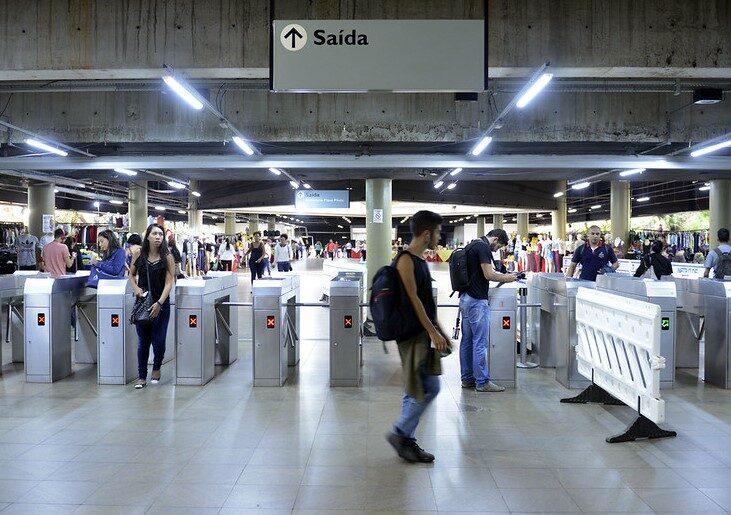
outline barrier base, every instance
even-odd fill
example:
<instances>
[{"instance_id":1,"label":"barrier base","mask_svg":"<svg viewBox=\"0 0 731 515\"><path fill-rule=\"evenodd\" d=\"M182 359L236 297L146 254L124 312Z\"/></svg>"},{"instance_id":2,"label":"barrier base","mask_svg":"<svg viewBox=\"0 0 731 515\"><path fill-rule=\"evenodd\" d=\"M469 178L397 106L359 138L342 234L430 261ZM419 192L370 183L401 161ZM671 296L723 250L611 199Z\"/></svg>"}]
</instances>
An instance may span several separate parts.
<instances>
[{"instance_id":1,"label":"barrier base","mask_svg":"<svg viewBox=\"0 0 731 515\"><path fill-rule=\"evenodd\" d=\"M624 403L607 392L596 384L592 384L575 397L561 399L560 403L577 403L581 404L592 403L599 403L607 405L624 405Z\"/></svg>"},{"instance_id":2,"label":"barrier base","mask_svg":"<svg viewBox=\"0 0 731 515\"><path fill-rule=\"evenodd\" d=\"M631 426L629 426L625 432L616 436L606 438L606 442L611 443L617 443L633 441L644 438L655 439L659 438L674 437L678 434L674 431L669 431L661 429L657 424L642 415L640 415Z\"/></svg>"}]
</instances>

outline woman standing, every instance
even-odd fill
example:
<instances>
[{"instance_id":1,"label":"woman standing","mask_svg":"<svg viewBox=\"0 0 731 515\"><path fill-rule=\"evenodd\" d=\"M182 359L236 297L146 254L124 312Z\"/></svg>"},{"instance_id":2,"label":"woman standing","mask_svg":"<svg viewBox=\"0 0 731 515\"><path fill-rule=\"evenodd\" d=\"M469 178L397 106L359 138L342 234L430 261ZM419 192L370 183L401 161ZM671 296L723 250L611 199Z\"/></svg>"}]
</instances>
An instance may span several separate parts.
<instances>
[{"instance_id":1,"label":"woman standing","mask_svg":"<svg viewBox=\"0 0 731 515\"><path fill-rule=\"evenodd\" d=\"M234 248L231 244L229 239L227 237L219 246L218 254L221 265L221 269L220 267L219 270L224 271L232 271L232 267L234 258Z\"/></svg>"},{"instance_id":2,"label":"woman standing","mask_svg":"<svg viewBox=\"0 0 731 515\"><path fill-rule=\"evenodd\" d=\"M147 369L150 346L153 345L154 357L151 382L156 385L160 379L160 371L165 351L166 336L170 313L170 307L169 296L174 284L175 263L166 243L163 227L157 224L152 224L147 229L139 255L131 266L129 279L136 297L142 297L146 291L155 300L150 309L151 323L144 325L139 323L136 328L139 341L138 352L138 379L135 384L135 389L146 387Z\"/></svg>"},{"instance_id":3,"label":"woman standing","mask_svg":"<svg viewBox=\"0 0 731 515\"><path fill-rule=\"evenodd\" d=\"M252 284L255 279L261 279L263 276L265 265L264 259L268 259L264 244L261 240L261 232L258 231L253 233L254 240L251 242L245 256L249 256L248 260L251 273L251 278Z\"/></svg>"},{"instance_id":4,"label":"woman standing","mask_svg":"<svg viewBox=\"0 0 731 515\"><path fill-rule=\"evenodd\" d=\"M104 230L98 234L97 239L98 249L102 259L98 261L95 257L91 259L92 270L90 274L90 278L97 276L96 283L99 279L118 278L123 278L126 271L126 253L121 247L115 234L110 230Z\"/></svg>"},{"instance_id":5,"label":"woman standing","mask_svg":"<svg viewBox=\"0 0 731 515\"><path fill-rule=\"evenodd\" d=\"M316 257L316 258L320 258L322 253L323 247L322 243L319 241L317 241L314 246Z\"/></svg>"}]
</instances>

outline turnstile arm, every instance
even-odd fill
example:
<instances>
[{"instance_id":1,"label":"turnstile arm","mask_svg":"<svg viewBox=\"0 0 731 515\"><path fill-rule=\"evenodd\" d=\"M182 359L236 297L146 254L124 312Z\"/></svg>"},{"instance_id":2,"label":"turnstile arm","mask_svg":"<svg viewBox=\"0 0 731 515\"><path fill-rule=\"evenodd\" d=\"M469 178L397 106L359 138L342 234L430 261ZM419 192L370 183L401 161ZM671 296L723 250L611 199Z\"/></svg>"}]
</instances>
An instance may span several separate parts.
<instances>
[{"instance_id":1,"label":"turnstile arm","mask_svg":"<svg viewBox=\"0 0 731 515\"><path fill-rule=\"evenodd\" d=\"M87 314L85 312L81 305L78 304L76 305L77 313L80 312L86 321L89 325L93 332L95 337L98 337L98 333L97 329L91 321ZM76 324L78 324L78 319L77 317ZM78 342L78 338L77 336L77 340Z\"/></svg>"},{"instance_id":2,"label":"turnstile arm","mask_svg":"<svg viewBox=\"0 0 731 515\"><path fill-rule=\"evenodd\" d=\"M215 308L216 314L219 321L220 321L224 328L227 332L229 336L233 336L233 333L229 325L226 321L223 315L219 310L218 308Z\"/></svg>"}]
</instances>

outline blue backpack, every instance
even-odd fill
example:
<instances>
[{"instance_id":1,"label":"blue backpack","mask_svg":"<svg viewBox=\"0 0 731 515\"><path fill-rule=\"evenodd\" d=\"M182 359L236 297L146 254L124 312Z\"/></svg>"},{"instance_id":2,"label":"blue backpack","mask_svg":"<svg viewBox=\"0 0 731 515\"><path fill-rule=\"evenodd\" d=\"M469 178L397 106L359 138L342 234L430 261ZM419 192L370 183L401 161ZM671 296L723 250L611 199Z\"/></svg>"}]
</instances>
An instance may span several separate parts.
<instances>
[{"instance_id":1,"label":"blue backpack","mask_svg":"<svg viewBox=\"0 0 731 515\"><path fill-rule=\"evenodd\" d=\"M398 253L392 264L381 267L374 276L371 289L370 304L371 315L375 324L377 337L383 341L403 341L414 336L424 329L415 314L404 288L396 266L398 260L404 252Z\"/></svg>"}]
</instances>

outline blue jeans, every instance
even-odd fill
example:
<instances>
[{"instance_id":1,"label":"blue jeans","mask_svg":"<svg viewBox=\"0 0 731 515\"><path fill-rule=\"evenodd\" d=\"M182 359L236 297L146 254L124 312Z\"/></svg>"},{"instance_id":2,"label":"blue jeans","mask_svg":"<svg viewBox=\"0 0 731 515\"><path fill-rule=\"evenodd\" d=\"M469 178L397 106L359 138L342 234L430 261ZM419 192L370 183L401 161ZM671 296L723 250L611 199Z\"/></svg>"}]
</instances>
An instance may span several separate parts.
<instances>
[{"instance_id":1,"label":"blue jeans","mask_svg":"<svg viewBox=\"0 0 731 515\"><path fill-rule=\"evenodd\" d=\"M403 396L401 412L398 420L394 425L393 431L400 436L415 440L416 429L423 413L440 391L440 381L439 376L427 374L426 365L422 365L420 371L425 393L425 398L423 402L418 402L411 396L407 394Z\"/></svg>"},{"instance_id":2,"label":"blue jeans","mask_svg":"<svg viewBox=\"0 0 731 515\"><path fill-rule=\"evenodd\" d=\"M293 270L289 261L283 261L281 262L277 262L277 270L280 272L289 272Z\"/></svg>"},{"instance_id":3,"label":"blue jeans","mask_svg":"<svg viewBox=\"0 0 731 515\"><path fill-rule=\"evenodd\" d=\"M489 334L490 308L487 299L476 299L465 293L460 296L460 309L462 320L462 336L460 344L460 356L461 378L463 382L474 382L479 386L483 385L489 381L489 368L487 360L487 349L490 341Z\"/></svg>"},{"instance_id":4,"label":"blue jeans","mask_svg":"<svg viewBox=\"0 0 731 515\"><path fill-rule=\"evenodd\" d=\"M170 315L170 304L167 300L163 305L159 315L154 319L151 324L144 325L136 324L136 329L139 341L138 350L138 377L144 379L147 377L147 370L150 348L151 344L154 352L153 371L160 370L164 356L166 347L166 339L167 331Z\"/></svg>"}]
</instances>

